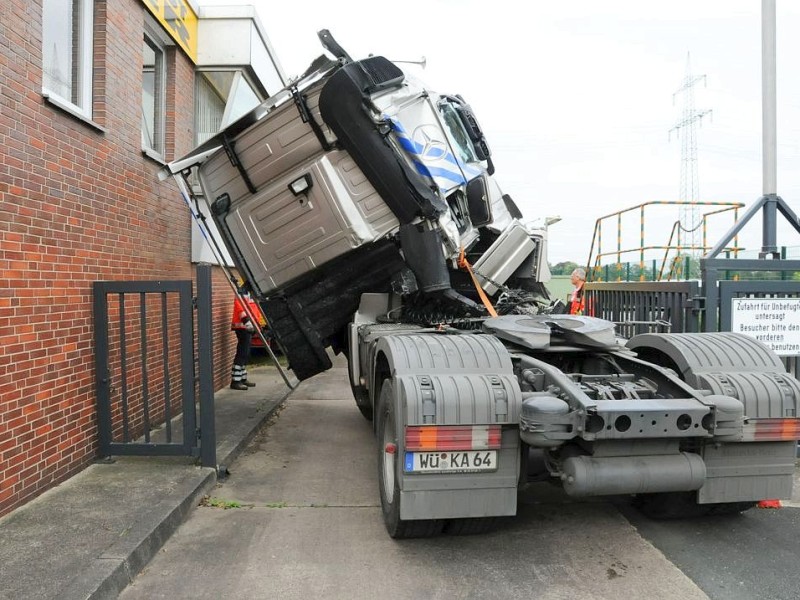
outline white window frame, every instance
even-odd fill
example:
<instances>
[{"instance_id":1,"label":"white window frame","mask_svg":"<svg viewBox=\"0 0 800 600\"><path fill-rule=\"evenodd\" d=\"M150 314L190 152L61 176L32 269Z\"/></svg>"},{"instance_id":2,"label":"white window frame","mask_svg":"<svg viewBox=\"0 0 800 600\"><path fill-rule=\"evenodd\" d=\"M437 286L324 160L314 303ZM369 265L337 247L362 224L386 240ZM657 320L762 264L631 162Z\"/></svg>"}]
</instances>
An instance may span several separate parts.
<instances>
[{"instance_id":1,"label":"white window frame","mask_svg":"<svg viewBox=\"0 0 800 600\"><path fill-rule=\"evenodd\" d=\"M73 39L73 43L76 47L73 56L78 63L77 68L71 64L74 75L70 92L75 95L77 102L73 102L72 98L66 98L57 92L46 87L43 76L42 95L51 102L78 116L88 119L92 119L93 85L93 51L94 29L94 0L74 0L80 7L80 21L77 39ZM43 68L46 54L45 47L48 41L42 35L42 42L43 50L42 54ZM43 24L47 18L43 4L42 13L42 20Z\"/></svg>"},{"instance_id":2,"label":"white window frame","mask_svg":"<svg viewBox=\"0 0 800 600\"><path fill-rule=\"evenodd\" d=\"M154 90L154 143L154 147L150 147L145 136L145 119L144 112L142 112L141 137L142 152L151 157L163 162L166 154L166 103L167 79L166 44L163 39L152 27L146 26L143 35L143 42L149 44L156 54Z\"/></svg>"}]
</instances>

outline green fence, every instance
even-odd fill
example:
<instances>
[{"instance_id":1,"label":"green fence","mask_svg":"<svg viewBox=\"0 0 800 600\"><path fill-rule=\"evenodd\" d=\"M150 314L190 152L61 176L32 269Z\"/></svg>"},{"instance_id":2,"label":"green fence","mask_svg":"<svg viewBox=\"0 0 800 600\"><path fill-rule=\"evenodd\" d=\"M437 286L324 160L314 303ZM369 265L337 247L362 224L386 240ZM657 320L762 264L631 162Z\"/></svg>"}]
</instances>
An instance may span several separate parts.
<instances>
[{"instance_id":1,"label":"green fence","mask_svg":"<svg viewBox=\"0 0 800 600\"><path fill-rule=\"evenodd\" d=\"M645 262L644 267L639 261L633 262L611 263L587 269L588 281L601 282L646 282L663 280L674 281L683 281L699 279L700 275L699 257L687 256L682 257L671 266L671 274L668 267L664 268L661 261L655 259ZM790 271L762 271L732 270L719 273L723 280L741 281L760 280L787 281L800 281L800 272ZM781 260L787 260L800 259L800 246L780 247ZM737 252L737 259L754 259L758 257L758 250L749 251L744 250ZM726 258L735 258L727 255Z\"/></svg>"}]
</instances>

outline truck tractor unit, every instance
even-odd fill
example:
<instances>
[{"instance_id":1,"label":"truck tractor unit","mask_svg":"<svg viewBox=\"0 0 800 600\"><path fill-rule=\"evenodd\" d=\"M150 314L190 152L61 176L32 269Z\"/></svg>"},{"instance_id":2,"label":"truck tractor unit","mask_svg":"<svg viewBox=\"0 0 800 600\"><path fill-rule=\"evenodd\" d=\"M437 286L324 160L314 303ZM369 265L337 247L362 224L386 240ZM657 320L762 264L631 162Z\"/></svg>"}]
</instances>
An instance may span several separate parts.
<instances>
[{"instance_id":1,"label":"truck tractor unit","mask_svg":"<svg viewBox=\"0 0 800 600\"><path fill-rule=\"evenodd\" d=\"M741 512L761 500L790 497L800 425L797 416L800 386L773 352L756 340L734 333L646 334L620 341L613 323L590 316L569 315L548 295L547 230L531 226L497 182L489 144L471 107L460 95L438 93L380 55L353 61L325 29L318 34L326 52L289 85L168 168L209 240L219 239L266 314L272 335L299 381L331 368L331 353L345 353L355 405L373 424L377 442L378 481L385 526L393 538L488 530L498 518L516 514L519 489L534 481L552 481L574 497L632 495L644 513L659 517Z\"/></svg>"}]
</instances>

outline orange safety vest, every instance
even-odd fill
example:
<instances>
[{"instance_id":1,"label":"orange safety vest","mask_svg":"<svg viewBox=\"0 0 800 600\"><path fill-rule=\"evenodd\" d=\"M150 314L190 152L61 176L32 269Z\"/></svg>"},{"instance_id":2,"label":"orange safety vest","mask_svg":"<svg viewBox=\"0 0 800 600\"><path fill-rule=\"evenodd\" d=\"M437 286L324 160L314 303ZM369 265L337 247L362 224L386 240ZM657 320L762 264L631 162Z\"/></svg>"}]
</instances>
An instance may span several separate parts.
<instances>
[{"instance_id":1,"label":"orange safety vest","mask_svg":"<svg viewBox=\"0 0 800 600\"><path fill-rule=\"evenodd\" d=\"M584 315L585 306L583 294L583 283L578 287L576 287L573 291L570 299L569 314L574 315Z\"/></svg>"},{"instance_id":2,"label":"orange safety vest","mask_svg":"<svg viewBox=\"0 0 800 600\"><path fill-rule=\"evenodd\" d=\"M250 320L242 302L237 296L234 300L232 317L231 318L231 330L242 329L247 329L246 323ZM248 296L244 296L250 312L255 318L259 327L266 325L266 320L257 303Z\"/></svg>"}]
</instances>

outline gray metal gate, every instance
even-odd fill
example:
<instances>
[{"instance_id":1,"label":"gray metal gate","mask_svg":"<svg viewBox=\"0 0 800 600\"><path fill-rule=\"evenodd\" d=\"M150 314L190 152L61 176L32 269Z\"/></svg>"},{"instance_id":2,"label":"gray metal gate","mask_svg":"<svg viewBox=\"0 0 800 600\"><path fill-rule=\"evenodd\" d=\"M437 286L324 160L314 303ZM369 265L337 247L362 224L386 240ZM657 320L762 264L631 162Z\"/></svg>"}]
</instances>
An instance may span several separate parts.
<instances>
[{"instance_id":1,"label":"gray metal gate","mask_svg":"<svg viewBox=\"0 0 800 600\"><path fill-rule=\"evenodd\" d=\"M632 282L612 283L594 282L586 284L586 305L588 314L617 323L617 332L621 337L628 338L641 333L678 331L698 331L701 310L700 287L697 281L663 282Z\"/></svg>"},{"instance_id":2,"label":"gray metal gate","mask_svg":"<svg viewBox=\"0 0 800 600\"><path fill-rule=\"evenodd\" d=\"M703 287L696 281L672 282L644 282L586 283L586 302L588 314L617 323L617 333L625 339L640 333L655 332L670 332L677 333L707 331L731 331L732 298L800 298L800 282L759 280L739 281L718 280L707 276ZM767 266L772 270L800 270L799 261L770 261ZM788 372L797 377L800 373L800 357L787 357L783 359ZM749 266L757 266L754 261L739 261ZM724 261L726 267L731 268L730 261Z\"/></svg>"},{"instance_id":3,"label":"gray metal gate","mask_svg":"<svg viewBox=\"0 0 800 600\"><path fill-rule=\"evenodd\" d=\"M209 266L199 266L197 270L198 298L192 296L192 281L94 282L93 299L95 341L95 362L99 448L101 455L174 455L199 456L204 466L216 467L216 446L213 407L213 372L211 326L211 279ZM195 348L194 309L197 308L197 352ZM198 398L200 424L198 428Z\"/></svg>"}]
</instances>

